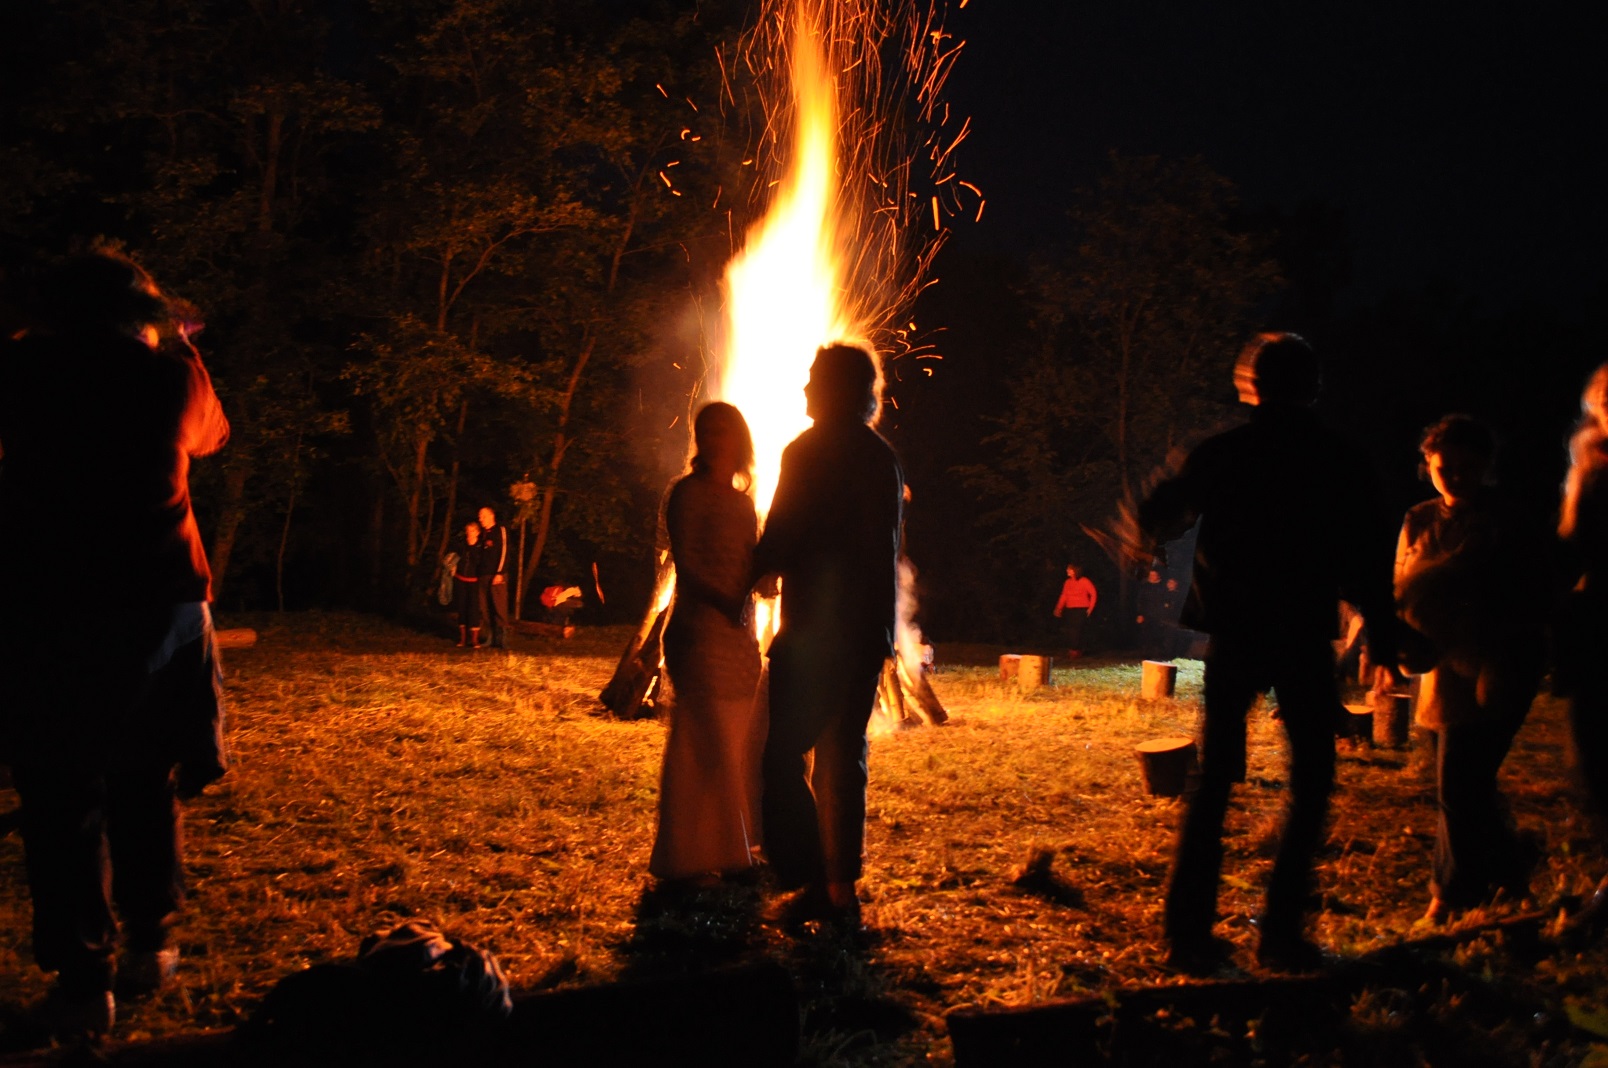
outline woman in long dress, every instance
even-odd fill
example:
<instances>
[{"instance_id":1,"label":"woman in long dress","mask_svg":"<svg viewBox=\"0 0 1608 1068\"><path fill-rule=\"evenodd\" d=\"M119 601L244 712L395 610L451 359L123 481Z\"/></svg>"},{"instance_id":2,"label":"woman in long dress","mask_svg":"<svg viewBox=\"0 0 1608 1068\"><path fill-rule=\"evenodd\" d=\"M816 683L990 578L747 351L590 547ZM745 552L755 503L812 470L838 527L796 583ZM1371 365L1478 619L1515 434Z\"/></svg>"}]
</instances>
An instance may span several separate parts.
<instances>
[{"instance_id":1,"label":"woman in long dress","mask_svg":"<svg viewBox=\"0 0 1608 1068\"><path fill-rule=\"evenodd\" d=\"M1608 682L1603 668L1608 662L1608 521L1608 364L1603 364L1589 379L1581 399L1582 418L1570 442L1570 469L1565 483L1559 530L1568 593L1556 630L1558 690L1567 697L1576 758L1600 837L1608 842ZM1575 931L1593 939L1608 928L1608 877L1603 877L1587 907L1574 920Z\"/></svg>"},{"instance_id":2,"label":"woman in long dress","mask_svg":"<svg viewBox=\"0 0 1608 1068\"><path fill-rule=\"evenodd\" d=\"M1411 669L1423 671L1417 714L1418 724L1437 732L1437 798L1439 817L1432 875L1432 900L1426 919L1439 923L1453 910L1479 905L1499 888L1512 897L1526 896L1532 860L1517 834L1497 783L1498 772L1529 709L1541 677L1545 615L1544 543L1539 529L1502 501L1489 482L1496 441L1488 429L1468 416L1452 415L1426 430L1421 446L1425 472L1440 496L1412 507L1403 520L1396 562L1396 593L1403 618L1433 646L1432 663L1408 663Z\"/></svg>"},{"instance_id":3,"label":"woman in long dress","mask_svg":"<svg viewBox=\"0 0 1608 1068\"><path fill-rule=\"evenodd\" d=\"M739 410L717 401L699 410L694 427L695 452L689 473L675 484L667 502L666 517L677 587L664 642L665 661L671 685L670 726L662 773L658 828L649 871L659 879L704 882L748 870L759 842L759 757L766 727L757 699L761 672L760 654L751 623L750 568L757 532L756 510L751 495L752 438Z\"/></svg>"}]
</instances>

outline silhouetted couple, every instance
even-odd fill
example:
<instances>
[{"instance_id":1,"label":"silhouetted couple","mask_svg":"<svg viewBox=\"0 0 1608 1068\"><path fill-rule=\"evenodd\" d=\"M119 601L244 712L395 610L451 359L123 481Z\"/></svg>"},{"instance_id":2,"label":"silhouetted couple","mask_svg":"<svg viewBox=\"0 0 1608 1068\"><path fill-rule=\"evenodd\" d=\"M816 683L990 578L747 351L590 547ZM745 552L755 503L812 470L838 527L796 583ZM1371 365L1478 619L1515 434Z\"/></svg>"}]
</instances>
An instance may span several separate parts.
<instances>
[{"instance_id":1,"label":"silhouetted couple","mask_svg":"<svg viewBox=\"0 0 1608 1068\"><path fill-rule=\"evenodd\" d=\"M763 825L764 851L780 889L791 892L772 913L787 925L824 919L858 925L868 754L866 732L883 664L892 651L904 482L895 452L872 427L879 403L876 359L865 349L839 344L819 349L804 393L813 425L784 450L777 487L763 535L755 543L755 509L748 490L754 450L740 412L726 404L710 404L697 415L692 471L673 488L666 513L678 585L664 644L673 697L652 873L663 879L700 879L747 870ZM751 590L770 575L781 578L781 626L769 650L768 725L759 698L760 656L749 619Z\"/></svg>"}]
</instances>

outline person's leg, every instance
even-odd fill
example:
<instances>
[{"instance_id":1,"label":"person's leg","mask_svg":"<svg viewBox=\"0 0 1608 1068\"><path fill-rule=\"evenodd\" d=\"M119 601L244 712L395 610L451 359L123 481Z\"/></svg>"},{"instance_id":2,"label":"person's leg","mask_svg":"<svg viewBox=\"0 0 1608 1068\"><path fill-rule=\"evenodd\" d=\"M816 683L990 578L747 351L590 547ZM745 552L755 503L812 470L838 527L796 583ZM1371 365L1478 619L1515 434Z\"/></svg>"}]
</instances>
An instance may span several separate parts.
<instances>
[{"instance_id":1,"label":"person's leg","mask_svg":"<svg viewBox=\"0 0 1608 1068\"><path fill-rule=\"evenodd\" d=\"M67 762L20 759L13 766L13 779L21 801L21 828L33 910L33 949L40 969L58 973L61 987L76 997L111 988L117 925L111 907L111 868L104 828L105 783L92 769Z\"/></svg>"},{"instance_id":2,"label":"person's leg","mask_svg":"<svg viewBox=\"0 0 1608 1068\"><path fill-rule=\"evenodd\" d=\"M1216 918L1216 903L1222 856L1221 833L1232 785L1243 779L1246 741L1245 717L1258 692L1258 684L1249 667L1235 652L1215 650L1208 656L1205 677L1205 719L1202 744L1202 765L1199 785L1187 802L1165 909L1165 936L1175 949L1197 947L1209 941Z\"/></svg>"},{"instance_id":3,"label":"person's leg","mask_svg":"<svg viewBox=\"0 0 1608 1068\"><path fill-rule=\"evenodd\" d=\"M769 725L762 757L762 825L764 829L764 851L780 887L787 891L820 882L823 876L822 846L815 797L811 789L808 756L824 726L819 689L820 683L800 657L787 649L773 647L769 671Z\"/></svg>"},{"instance_id":4,"label":"person's leg","mask_svg":"<svg viewBox=\"0 0 1608 1068\"><path fill-rule=\"evenodd\" d=\"M489 589L490 595L490 615L489 622L491 633L491 644L497 648L506 648L506 631L508 620L508 585L504 582L492 584Z\"/></svg>"},{"instance_id":5,"label":"person's leg","mask_svg":"<svg viewBox=\"0 0 1608 1068\"><path fill-rule=\"evenodd\" d=\"M107 835L113 872L113 896L123 921L126 949L132 953L148 953L166 949L168 928L184 904L185 894L182 864L182 814L176 795L173 768L158 761L143 760L114 768L108 775Z\"/></svg>"},{"instance_id":6,"label":"person's leg","mask_svg":"<svg viewBox=\"0 0 1608 1068\"><path fill-rule=\"evenodd\" d=\"M811 781L819 818L825 878L836 905L849 905L854 899L853 885L861 876L868 777L868 747L866 729L875 701L883 661L838 669L833 700L838 709L817 738Z\"/></svg>"},{"instance_id":7,"label":"person's leg","mask_svg":"<svg viewBox=\"0 0 1608 1068\"><path fill-rule=\"evenodd\" d=\"M1335 766L1334 711L1338 706L1333 674L1332 649L1327 642L1316 642L1306 649L1292 649L1283 655L1275 688L1290 749L1290 801L1270 882L1261 936L1264 943L1282 941L1292 945L1304 939L1302 928L1312 891L1312 863L1324 840Z\"/></svg>"},{"instance_id":8,"label":"person's leg","mask_svg":"<svg viewBox=\"0 0 1608 1068\"><path fill-rule=\"evenodd\" d=\"M1083 630L1087 617L1086 611L1081 608L1068 608L1063 611L1063 619L1069 656L1074 657L1081 655Z\"/></svg>"}]
</instances>

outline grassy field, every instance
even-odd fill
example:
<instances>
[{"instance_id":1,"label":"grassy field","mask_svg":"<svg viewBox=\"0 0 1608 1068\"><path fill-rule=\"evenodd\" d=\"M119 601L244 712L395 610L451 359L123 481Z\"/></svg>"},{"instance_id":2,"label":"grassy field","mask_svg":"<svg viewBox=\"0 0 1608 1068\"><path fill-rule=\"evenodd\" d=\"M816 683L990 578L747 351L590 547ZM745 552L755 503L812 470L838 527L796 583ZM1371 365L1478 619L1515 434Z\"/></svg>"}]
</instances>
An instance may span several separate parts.
<instances>
[{"instance_id":1,"label":"grassy field","mask_svg":"<svg viewBox=\"0 0 1608 1068\"><path fill-rule=\"evenodd\" d=\"M876 934L863 950L825 938L786 937L754 921L754 890L718 889L689 907L667 908L647 878L663 727L600 717L596 699L625 640L621 631L583 632L567 643L517 637L509 654L455 650L449 640L357 616L298 615L222 621L259 628L259 644L225 654L236 769L187 810L192 904L179 938L183 956L177 989L145 1004L121 1007L120 1039L234 1025L282 975L320 961L348 958L368 930L417 914L492 951L523 990L768 957L792 968L805 997L805 1064L946 1063L951 1057L942 1014L959 1005L1022 1005L1133 984L1179 982L1161 966L1160 907L1180 803L1146 796L1132 746L1149 737L1195 731L1201 667L1185 660L1176 701L1139 701L1136 663L1096 660L1055 672L1056 688L1024 696L998 683L990 649L939 647L935 688L954 716L950 726L878 736L873 742L865 916ZM1341 954L1361 954L1422 935L1433 827L1432 776L1422 753L1343 750L1314 935ZM1397 1063L1451 1063L1460 1028L1492 1063L1574 1064L1608 1055L1590 1040L1608 1019L1605 953L1553 951L1517 962L1494 933L1447 951L1446 962L1510 1004L1540 1009L1476 1039L1450 991L1407 1013L1381 991L1364 992L1352 1009L1358 1031L1388 1031ZM1584 895L1608 865L1572 804L1560 705L1540 700L1502 776L1520 823L1543 840L1547 857L1533 884L1539 906L1555 911ZM1220 932L1241 946L1247 965L1282 802L1283 752L1276 721L1254 714L1249 780L1230 809ZM14 833L0 842L0 1006L11 1011L46 987L27 953L28 911L20 843ZM1457 921L1469 927L1522 909L1501 904Z\"/></svg>"}]
</instances>

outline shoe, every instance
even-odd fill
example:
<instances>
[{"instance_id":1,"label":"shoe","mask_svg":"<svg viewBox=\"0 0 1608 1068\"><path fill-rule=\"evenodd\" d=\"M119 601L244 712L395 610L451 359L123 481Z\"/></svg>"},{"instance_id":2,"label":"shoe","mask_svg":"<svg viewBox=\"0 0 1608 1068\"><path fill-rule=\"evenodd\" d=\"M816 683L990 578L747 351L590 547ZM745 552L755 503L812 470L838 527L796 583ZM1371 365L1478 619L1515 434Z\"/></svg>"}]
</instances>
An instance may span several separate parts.
<instances>
[{"instance_id":1,"label":"shoe","mask_svg":"<svg viewBox=\"0 0 1608 1068\"><path fill-rule=\"evenodd\" d=\"M1169 947L1165 963L1168 968L1178 973L1197 978L1209 977L1233 966L1232 956L1235 946L1227 940L1216 936L1208 935L1198 938L1169 939Z\"/></svg>"},{"instance_id":2,"label":"shoe","mask_svg":"<svg viewBox=\"0 0 1608 1068\"><path fill-rule=\"evenodd\" d=\"M135 997L153 994L170 985L176 974L179 957L178 947L167 947L159 950L134 952L126 954L118 969L118 987L126 995Z\"/></svg>"},{"instance_id":3,"label":"shoe","mask_svg":"<svg viewBox=\"0 0 1608 1068\"><path fill-rule=\"evenodd\" d=\"M789 930L796 930L812 922L852 931L862 930L861 907L857 898L851 905L840 905L833 903L825 890L814 885L780 898L765 913L763 922Z\"/></svg>"},{"instance_id":4,"label":"shoe","mask_svg":"<svg viewBox=\"0 0 1608 1068\"><path fill-rule=\"evenodd\" d=\"M1267 970L1285 973L1309 973L1321 971L1337 963L1338 958L1301 935L1280 937L1263 937L1258 945L1257 954L1258 965Z\"/></svg>"},{"instance_id":5,"label":"shoe","mask_svg":"<svg viewBox=\"0 0 1608 1068\"><path fill-rule=\"evenodd\" d=\"M109 1034L115 1022L115 999L111 990L93 990L81 992L70 992L57 983L35 1008L32 1014L37 1025L51 1036L59 1040L92 1037L103 1037Z\"/></svg>"}]
</instances>

